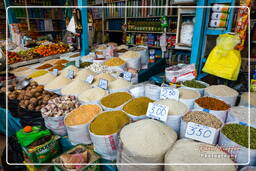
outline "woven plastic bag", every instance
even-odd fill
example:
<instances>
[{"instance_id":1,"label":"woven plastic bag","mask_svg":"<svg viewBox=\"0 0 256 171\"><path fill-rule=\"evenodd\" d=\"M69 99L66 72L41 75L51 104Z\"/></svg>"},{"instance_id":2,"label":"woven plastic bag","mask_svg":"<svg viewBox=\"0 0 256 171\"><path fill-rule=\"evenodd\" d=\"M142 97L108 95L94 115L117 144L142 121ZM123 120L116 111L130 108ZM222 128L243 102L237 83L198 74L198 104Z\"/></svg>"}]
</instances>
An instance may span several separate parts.
<instances>
[{"instance_id":1,"label":"woven plastic bag","mask_svg":"<svg viewBox=\"0 0 256 171\"><path fill-rule=\"evenodd\" d=\"M224 35L220 35L217 39L217 44L211 52L208 57L205 66L204 64L203 72L205 72L225 79L232 80L237 80L238 75L240 70L241 62L241 58L240 51L234 49L236 45L240 42L240 38L238 36L227 34L222 34Z\"/></svg>"}]
</instances>

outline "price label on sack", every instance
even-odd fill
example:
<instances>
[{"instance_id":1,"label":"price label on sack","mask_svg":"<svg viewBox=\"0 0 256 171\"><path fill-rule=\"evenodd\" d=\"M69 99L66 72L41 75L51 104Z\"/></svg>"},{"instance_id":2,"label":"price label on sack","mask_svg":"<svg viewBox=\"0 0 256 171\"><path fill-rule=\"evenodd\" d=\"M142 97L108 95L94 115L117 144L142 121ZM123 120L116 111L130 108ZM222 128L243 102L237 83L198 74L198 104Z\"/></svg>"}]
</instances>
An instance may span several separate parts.
<instances>
[{"instance_id":1,"label":"price label on sack","mask_svg":"<svg viewBox=\"0 0 256 171\"><path fill-rule=\"evenodd\" d=\"M81 64L80 59L81 58L77 58L75 61L75 66L78 68L80 68L80 62Z\"/></svg>"},{"instance_id":2,"label":"price label on sack","mask_svg":"<svg viewBox=\"0 0 256 171\"><path fill-rule=\"evenodd\" d=\"M160 120L166 122L168 114L169 108L169 107L164 105L153 103L149 103L146 115L147 116L154 119Z\"/></svg>"},{"instance_id":3,"label":"price label on sack","mask_svg":"<svg viewBox=\"0 0 256 171\"><path fill-rule=\"evenodd\" d=\"M132 75L132 73L130 72L123 72L123 78L128 81L131 81Z\"/></svg>"},{"instance_id":4,"label":"price label on sack","mask_svg":"<svg viewBox=\"0 0 256 171\"><path fill-rule=\"evenodd\" d=\"M160 99L173 99L178 100L179 98L179 93L178 89L176 89L168 87L162 87L161 90L160 95Z\"/></svg>"},{"instance_id":5,"label":"price label on sack","mask_svg":"<svg viewBox=\"0 0 256 171\"><path fill-rule=\"evenodd\" d=\"M86 82L90 84L92 83L94 78L93 75L89 75L86 79L85 82Z\"/></svg>"},{"instance_id":6,"label":"price label on sack","mask_svg":"<svg viewBox=\"0 0 256 171\"><path fill-rule=\"evenodd\" d=\"M73 79L74 77L74 70L68 70L68 72L67 76L69 79Z\"/></svg>"},{"instance_id":7,"label":"price label on sack","mask_svg":"<svg viewBox=\"0 0 256 171\"><path fill-rule=\"evenodd\" d=\"M203 142L211 144L213 144L217 130L213 128L203 125L192 122L188 122L186 130L185 137L189 138Z\"/></svg>"},{"instance_id":8,"label":"price label on sack","mask_svg":"<svg viewBox=\"0 0 256 171\"><path fill-rule=\"evenodd\" d=\"M53 74L54 76L58 76L58 69L53 69Z\"/></svg>"},{"instance_id":9,"label":"price label on sack","mask_svg":"<svg viewBox=\"0 0 256 171\"><path fill-rule=\"evenodd\" d=\"M108 80L102 79L100 79L99 83L99 87L105 90L107 90L108 84Z\"/></svg>"}]
</instances>

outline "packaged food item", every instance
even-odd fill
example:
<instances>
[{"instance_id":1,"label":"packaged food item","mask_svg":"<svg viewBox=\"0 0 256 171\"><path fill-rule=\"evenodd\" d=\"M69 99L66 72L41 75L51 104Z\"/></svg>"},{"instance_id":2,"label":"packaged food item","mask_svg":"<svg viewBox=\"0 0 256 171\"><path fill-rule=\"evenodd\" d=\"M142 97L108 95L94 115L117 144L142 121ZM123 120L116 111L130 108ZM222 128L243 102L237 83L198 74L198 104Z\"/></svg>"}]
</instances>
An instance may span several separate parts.
<instances>
[{"instance_id":1,"label":"packaged food item","mask_svg":"<svg viewBox=\"0 0 256 171\"><path fill-rule=\"evenodd\" d=\"M210 22L210 27L217 27L222 28L226 27L227 23L227 21L225 20L216 20L212 19Z\"/></svg>"},{"instance_id":2,"label":"packaged food item","mask_svg":"<svg viewBox=\"0 0 256 171\"><path fill-rule=\"evenodd\" d=\"M223 13L213 12L211 15L211 19L216 20L226 20L228 18L228 14L227 13Z\"/></svg>"},{"instance_id":3,"label":"packaged food item","mask_svg":"<svg viewBox=\"0 0 256 171\"><path fill-rule=\"evenodd\" d=\"M228 13L229 12L229 8L230 6L226 4L220 4L217 3L213 4L212 10L215 12Z\"/></svg>"}]
</instances>

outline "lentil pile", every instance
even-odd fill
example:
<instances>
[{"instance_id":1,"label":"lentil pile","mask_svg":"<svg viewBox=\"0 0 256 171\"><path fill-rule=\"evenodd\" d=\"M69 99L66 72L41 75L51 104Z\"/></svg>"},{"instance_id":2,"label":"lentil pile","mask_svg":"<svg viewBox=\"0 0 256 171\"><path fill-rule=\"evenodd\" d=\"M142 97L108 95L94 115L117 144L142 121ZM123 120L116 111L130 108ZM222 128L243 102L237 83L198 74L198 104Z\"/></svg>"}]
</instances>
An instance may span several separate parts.
<instances>
[{"instance_id":1,"label":"lentil pile","mask_svg":"<svg viewBox=\"0 0 256 171\"><path fill-rule=\"evenodd\" d=\"M106 112L102 113L95 118L90 125L90 128L89 128L91 132L97 135L110 135L115 133L119 131L122 127L130 122L130 120L129 118L124 112L120 111L109 111L111 112Z\"/></svg>"},{"instance_id":2,"label":"lentil pile","mask_svg":"<svg viewBox=\"0 0 256 171\"><path fill-rule=\"evenodd\" d=\"M198 99L195 102L201 107L206 109L219 111L220 110L227 110L231 107L228 105L223 101L219 100L215 98L209 97L202 97Z\"/></svg>"},{"instance_id":3,"label":"lentil pile","mask_svg":"<svg viewBox=\"0 0 256 171\"><path fill-rule=\"evenodd\" d=\"M114 57L110 59L105 62L104 65L109 66L120 66L126 63L125 62L125 61L117 57Z\"/></svg>"},{"instance_id":4,"label":"lentil pile","mask_svg":"<svg viewBox=\"0 0 256 171\"><path fill-rule=\"evenodd\" d=\"M100 107L97 105L91 104L87 104L89 105L83 105L75 109L68 114L64 122L66 126L72 126L84 124L88 123L98 114L102 111Z\"/></svg>"},{"instance_id":5,"label":"lentil pile","mask_svg":"<svg viewBox=\"0 0 256 171\"><path fill-rule=\"evenodd\" d=\"M123 104L132 98L132 95L128 94L130 93L124 92L116 92L118 93L114 93L110 94L107 96L101 99L101 101L100 101L103 106L110 108L115 108Z\"/></svg>"},{"instance_id":6,"label":"lentil pile","mask_svg":"<svg viewBox=\"0 0 256 171\"><path fill-rule=\"evenodd\" d=\"M193 112L189 112L185 114L182 118L185 122L192 122L203 125L217 129L221 127L222 126L222 122L216 117L215 116L205 112L201 111L195 111Z\"/></svg>"},{"instance_id":7,"label":"lentil pile","mask_svg":"<svg viewBox=\"0 0 256 171\"><path fill-rule=\"evenodd\" d=\"M202 84L203 83L198 82L195 80L190 80L192 81L187 81L183 82L183 86L184 85L188 87L195 88L206 88L206 85Z\"/></svg>"},{"instance_id":8,"label":"lentil pile","mask_svg":"<svg viewBox=\"0 0 256 171\"><path fill-rule=\"evenodd\" d=\"M256 128L250 127L248 129L248 126L237 124L228 124L224 126L221 131L223 134L231 140L244 147L248 148L248 137L249 139L248 131L250 128L250 140L251 140L250 144L250 148L252 149L256 149Z\"/></svg>"},{"instance_id":9,"label":"lentil pile","mask_svg":"<svg viewBox=\"0 0 256 171\"><path fill-rule=\"evenodd\" d=\"M148 105L149 103L154 102L154 101L147 97L138 97L140 98L136 98L132 100L123 107L123 110L128 113L132 115L137 116L145 115L147 111Z\"/></svg>"}]
</instances>

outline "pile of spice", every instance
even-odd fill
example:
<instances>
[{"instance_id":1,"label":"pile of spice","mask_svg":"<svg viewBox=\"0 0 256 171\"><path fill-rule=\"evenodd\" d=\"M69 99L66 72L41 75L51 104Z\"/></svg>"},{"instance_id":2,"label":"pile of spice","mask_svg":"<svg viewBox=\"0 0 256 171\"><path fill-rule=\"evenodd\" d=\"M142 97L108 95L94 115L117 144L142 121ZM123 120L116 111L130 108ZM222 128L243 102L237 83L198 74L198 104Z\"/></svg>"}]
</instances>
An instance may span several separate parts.
<instances>
[{"instance_id":1,"label":"pile of spice","mask_svg":"<svg viewBox=\"0 0 256 171\"><path fill-rule=\"evenodd\" d=\"M18 77L26 77L36 71L35 69L31 68L21 71L17 72L12 71L13 74Z\"/></svg>"},{"instance_id":2,"label":"pile of spice","mask_svg":"<svg viewBox=\"0 0 256 171\"><path fill-rule=\"evenodd\" d=\"M60 65L68 63L69 61L64 59L61 59L57 60L55 63L54 61L54 65Z\"/></svg>"},{"instance_id":3,"label":"pile of spice","mask_svg":"<svg viewBox=\"0 0 256 171\"><path fill-rule=\"evenodd\" d=\"M43 116L52 117L64 116L80 106L80 105L76 97L72 96L60 96L62 97L57 97L53 99L49 100L47 105L41 109L41 112Z\"/></svg>"},{"instance_id":4,"label":"pile of spice","mask_svg":"<svg viewBox=\"0 0 256 171\"><path fill-rule=\"evenodd\" d=\"M100 105L89 104L87 105L82 105L70 112L65 119L64 122L66 126L74 126L88 123L98 114L103 110L98 106Z\"/></svg>"},{"instance_id":5,"label":"pile of spice","mask_svg":"<svg viewBox=\"0 0 256 171\"><path fill-rule=\"evenodd\" d=\"M129 100L132 99L132 95L128 94L130 93L124 92L115 92L117 93L113 93L108 95L100 100L101 104L106 107L111 108L115 108L122 105L123 104Z\"/></svg>"},{"instance_id":6,"label":"pile of spice","mask_svg":"<svg viewBox=\"0 0 256 171\"><path fill-rule=\"evenodd\" d=\"M34 78L34 82L35 81L40 85L44 85L48 83L56 78L56 76L55 76L51 73L50 72L42 76Z\"/></svg>"},{"instance_id":7,"label":"pile of spice","mask_svg":"<svg viewBox=\"0 0 256 171\"><path fill-rule=\"evenodd\" d=\"M110 135L119 132L119 131L122 127L130 122L130 120L129 118L124 112L120 111L112 111L108 112L105 112L98 115L91 123L89 128L91 132L97 135Z\"/></svg>"},{"instance_id":8,"label":"pile of spice","mask_svg":"<svg viewBox=\"0 0 256 171\"><path fill-rule=\"evenodd\" d=\"M109 89L115 89L113 90L124 89L129 89L129 88L131 85L131 83L121 78L118 78L118 79L114 81L109 84Z\"/></svg>"},{"instance_id":9,"label":"pile of spice","mask_svg":"<svg viewBox=\"0 0 256 171\"><path fill-rule=\"evenodd\" d=\"M189 80L191 81L186 81L182 83L183 85L188 87L195 88L206 88L207 86L195 80Z\"/></svg>"},{"instance_id":10,"label":"pile of spice","mask_svg":"<svg viewBox=\"0 0 256 171\"><path fill-rule=\"evenodd\" d=\"M79 71L79 69L73 65L70 65L61 71L61 75L66 76L68 75L69 70L73 70L74 71L74 75L76 75Z\"/></svg>"},{"instance_id":11,"label":"pile of spice","mask_svg":"<svg viewBox=\"0 0 256 171\"><path fill-rule=\"evenodd\" d=\"M219 111L220 110L227 110L231 107L228 105L223 101L219 100L215 98L209 97L202 97L198 99L194 102L196 103L201 107L206 109Z\"/></svg>"},{"instance_id":12,"label":"pile of spice","mask_svg":"<svg viewBox=\"0 0 256 171\"><path fill-rule=\"evenodd\" d=\"M213 145L208 144L187 139L181 139L175 142L175 143L168 151L165 155L165 159L164 160L166 165L165 166L164 170L167 171L181 171L179 170L186 171L235 171L237 170L234 162L230 159L228 154L227 154L219 148ZM182 165L185 163L187 164L192 163L199 163L201 164L195 165ZM206 165L210 163L213 163L217 165ZM226 163L231 164L229 165L225 165ZM181 165L175 165L176 163Z\"/></svg>"},{"instance_id":13,"label":"pile of spice","mask_svg":"<svg viewBox=\"0 0 256 171\"><path fill-rule=\"evenodd\" d=\"M188 112L189 109L188 109L187 105L186 105L183 103L173 99L170 99L166 100L160 100L155 102L155 103L167 106L169 107L169 110L168 115L182 115Z\"/></svg>"},{"instance_id":14,"label":"pile of spice","mask_svg":"<svg viewBox=\"0 0 256 171\"><path fill-rule=\"evenodd\" d=\"M215 116L210 114L206 112L200 111L196 111L192 112L189 112L185 114L182 118L185 122L192 122L203 125L213 128L218 129L222 126L222 122L216 117Z\"/></svg>"},{"instance_id":15,"label":"pile of spice","mask_svg":"<svg viewBox=\"0 0 256 171\"><path fill-rule=\"evenodd\" d=\"M80 94L78 98L79 100L84 102L97 101L101 99L108 94L108 92L102 89L97 87L98 88L93 88L85 90L83 93Z\"/></svg>"},{"instance_id":16,"label":"pile of spice","mask_svg":"<svg viewBox=\"0 0 256 171\"><path fill-rule=\"evenodd\" d=\"M182 99L196 99L200 97L200 94L196 91L189 89L184 88L180 88L178 89L179 93L179 98Z\"/></svg>"},{"instance_id":17,"label":"pile of spice","mask_svg":"<svg viewBox=\"0 0 256 171\"><path fill-rule=\"evenodd\" d=\"M147 111L148 105L149 103L154 102L154 101L147 97L138 97L140 98L136 98L132 100L128 103L125 106L124 104L123 110L128 113L132 115L137 116L145 115Z\"/></svg>"},{"instance_id":18,"label":"pile of spice","mask_svg":"<svg viewBox=\"0 0 256 171\"><path fill-rule=\"evenodd\" d=\"M240 145L244 147L248 148L249 145L248 144L249 134L248 136L249 129L250 131L250 148L252 149L256 149L256 128L250 127L244 125L236 124L227 124L222 128L221 132L227 137L231 140Z\"/></svg>"},{"instance_id":19,"label":"pile of spice","mask_svg":"<svg viewBox=\"0 0 256 171\"><path fill-rule=\"evenodd\" d=\"M55 70L53 69L58 69L60 71L64 68L66 67L63 65L57 65L52 67L48 70L51 71Z\"/></svg>"},{"instance_id":20,"label":"pile of spice","mask_svg":"<svg viewBox=\"0 0 256 171\"><path fill-rule=\"evenodd\" d=\"M72 95L76 96L80 94L86 90L91 88L91 86L87 83L81 80L75 80L73 81L69 84L67 85L63 88L61 90L62 95Z\"/></svg>"},{"instance_id":21,"label":"pile of spice","mask_svg":"<svg viewBox=\"0 0 256 171\"><path fill-rule=\"evenodd\" d=\"M102 73L100 74L95 76L94 79L95 80L93 84L94 85L98 86L100 79L104 79L108 81L108 84L111 84L109 83L115 80L117 80L110 74L106 73Z\"/></svg>"},{"instance_id":22,"label":"pile of spice","mask_svg":"<svg viewBox=\"0 0 256 171\"><path fill-rule=\"evenodd\" d=\"M28 78L34 78L39 77L48 73L48 71L44 70L39 70L32 73L33 74L28 75Z\"/></svg>"},{"instance_id":23,"label":"pile of spice","mask_svg":"<svg viewBox=\"0 0 256 171\"><path fill-rule=\"evenodd\" d=\"M102 73L111 73L108 68L108 67L99 63L93 63L93 64L87 67L87 69L89 69L94 72L99 74Z\"/></svg>"},{"instance_id":24,"label":"pile of spice","mask_svg":"<svg viewBox=\"0 0 256 171\"><path fill-rule=\"evenodd\" d=\"M82 81L86 80L87 77L91 75L94 76L96 75L96 73L88 69L83 69L79 71L76 75L75 79L84 80Z\"/></svg>"},{"instance_id":25,"label":"pile of spice","mask_svg":"<svg viewBox=\"0 0 256 171\"><path fill-rule=\"evenodd\" d=\"M205 90L205 92L209 94L210 95L218 96L222 97L231 96L238 96L239 93L235 90L225 85L214 85L207 87Z\"/></svg>"},{"instance_id":26,"label":"pile of spice","mask_svg":"<svg viewBox=\"0 0 256 171\"><path fill-rule=\"evenodd\" d=\"M109 66L120 66L125 64L125 61L117 57L114 57L110 59L105 62L104 61L104 65Z\"/></svg>"},{"instance_id":27,"label":"pile of spice","mask_svg":"<svg viewBox=\"0 0 256 171\"><path fill-rule=\"evenodd\" d=\"M20 67L15 69L10 72L13 73L24 71L30 69L29 67L23 66L25 67Z\"/></svg>"},{"instance_id":28,"label":"pile of spice","mask_svg":"<svg viewBox=\"0 0 256 171\"><path fill-rule=\"evenodd\" d=\"M44 64L36 68L37 69L47 69L53 66L53 65L47 63L45 64Z\"/></svg>"},{"instance_id":29,"label":"pile of spice","mask_svg":"<svg viewBox=\"0 0 256 171\"><path fill-rule=\"evenodd\" d=\"M61 75L57 77L53 80L47 84L45 85L45 89L49 90L53 90L60 89L64 87L73 81L64 76Z\"/></svg>"}]
</instances>

